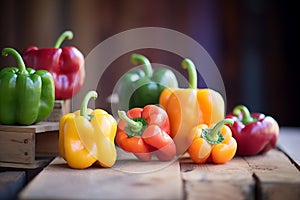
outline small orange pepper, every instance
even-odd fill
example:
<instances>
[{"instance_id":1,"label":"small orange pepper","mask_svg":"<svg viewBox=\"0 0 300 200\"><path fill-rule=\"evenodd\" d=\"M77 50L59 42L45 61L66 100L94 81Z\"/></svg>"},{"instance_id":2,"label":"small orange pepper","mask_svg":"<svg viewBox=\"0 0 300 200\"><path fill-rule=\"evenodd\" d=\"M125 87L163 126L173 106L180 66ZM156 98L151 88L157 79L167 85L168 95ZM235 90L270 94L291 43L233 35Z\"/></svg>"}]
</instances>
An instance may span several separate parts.
<instances>
[{"instance_id":1,"label":"small orange pepper","mask_svg":"<svg viewBox=\"0 0 300 200\"><path fill-rule=\"evenodd\" d=\"M236 140L232 137L232 133L229 127L224 124L233 124L233 119L223 119L210 129L206 124L202 124L195 126L190 133L194 135L194 139L192 143L188 149L188 153L191 159L196 163L202 164L208 162L212 162L216 164L223 164L231 160L234 156L236 152L237 148L237 144Z\"/></svg>"}]
</instances>

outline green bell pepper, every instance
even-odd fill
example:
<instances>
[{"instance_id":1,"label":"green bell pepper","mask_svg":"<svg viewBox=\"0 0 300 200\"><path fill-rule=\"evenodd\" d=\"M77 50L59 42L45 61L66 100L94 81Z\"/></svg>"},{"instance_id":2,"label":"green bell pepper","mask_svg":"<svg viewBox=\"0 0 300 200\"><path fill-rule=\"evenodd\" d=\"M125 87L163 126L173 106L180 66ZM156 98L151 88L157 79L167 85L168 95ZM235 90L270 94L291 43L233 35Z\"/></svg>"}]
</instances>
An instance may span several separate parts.
<instances>
[{"instance_id":1,"label":"green bell pepper","mask_svg":"<svg viewBox=\"0 0 300 200\"><path fill-rule=\"evenodd\" d=\"M138 54L131 54L131 62L134 64L142 63L144 68L132 70L123 75L118 83L117 92L119 100L119 110L128 110L135 107L143 107L150 104L159 104L159 97L162 91L166 88L177 88L178 84L177 79L174 73L170 70L166 68L160 68L153 70L150 62L145 56Z\"/></svg>"},{"instance_id":2,"label":"green bell pepper","mask_svg":"<svg viewBox=\"0 0 300 200\"><path fill-rule=\"evenodd\" d=\"M55 97L54 92L54 81L52 76L47 70L40 70L36 71L30 68L26 68L21 56L17 51L11 48L4 48L1 55L6 56L11 53L16 59L18 64L18 68L12 67L3 68L0 72L0 124L13 125L11 124L28 125L36 123L46 118L53 111Z\"/></svg>"}]
</instances>

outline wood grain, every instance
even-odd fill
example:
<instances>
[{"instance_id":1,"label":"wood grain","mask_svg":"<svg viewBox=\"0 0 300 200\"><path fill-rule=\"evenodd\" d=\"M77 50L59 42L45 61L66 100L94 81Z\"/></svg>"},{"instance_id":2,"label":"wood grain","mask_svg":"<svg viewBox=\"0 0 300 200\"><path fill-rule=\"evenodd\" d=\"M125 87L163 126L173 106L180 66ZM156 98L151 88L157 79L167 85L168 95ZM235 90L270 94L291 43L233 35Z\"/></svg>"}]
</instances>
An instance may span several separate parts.
<instances>
[{"instance_id":1,"label":"wood grain","mask_svg":"<svg viewBox=\"0 0 300 200\"><path fill-rule=\"evenodd\" d=\"M24 163L31 163L34 161L35 157L35 134L33 133L12 132L8 132L0 131L0 161L3 162Z\"/></svg>"},{"instance_id":2,"label":"wood grain","mask_svg":"<svg viewBox=\"0 0 300 200\"><path fill-rule=\"evenodd\" d=\"M207 164L196 164L191 161L190 158L185 158L180 161L181 165L182 177L185 183L186 199L190 200L195 199L223 200L224 199L255 199L255 182L252 177L252 173L247 162L241 157L237 157L223 165Z\"/></svg>"},{"instance_id":3,"label":"wood grain","mask_svg":"<svg viewBox=\"0 0 300 200\"><path fill-rule=\"evenodd\" d=\"M20 126L4 125L0 125L0 131L13 132L31 133L41 133L49 131L57 131L59 126L59 123L57 122L40 122L38 123L33 125L27 126Z\"/></svg>"},{"instance_id":4,"label":"wood grain","mask_svg":"<svg viewBox=\"0 0 300 200\"><path fill-rule=\"evenodd\" d=\"M282 199L300 199L300 174L299 167L296 162L292 161L291 157L287 157L285 153L275 148L265 154L261 155L246 157L237 157L223 165L207 164L194 164L187 155L182 156L178 161L168 163L164 163L155 161L149 162L144 162L138 161L130 154L118 151L118 160L114 167L107 169L95 166L85 170L76 170L69 168L64 160L58 157L35 178L21 193L19 199L185 199L189 200L194 199L244 199L248 200L257 199L269 199L273 200ZM282 145L284 146L289 145L289 143Z\"/></svg>"},{"instance_id":5,"label":"wood grain","mask_svg":"<svg viewBox=\"0 0 300 200\"><path fill-rule=\"evenodd\" d=\"M180 173L179 163L176 161L163 169L144 173L130 173L124 172L125 169L131 170L138 167L138 162L131 162L130 160L126 160L121 163L123 171L113 168L102 168L98 166L83 170L76 170L69 168L64 160L58 157L24 189L20 195L20 199L103 199L182 199L183 195L182 184ZM155 161L147 163L149 168Z\"/></svg>"},{"instance_id":6,"label":"wood grain","mask_svg":"<svg viewBox=\"0 0 300 200\"><path fill-rule=\"evenodd\" d=\"M294 200L300 199L300 172L283 153L279 151L274 149L266 154L250 157L245 157L246 162L247 161L257 180L257 186L258 190L257 193L261 199L272 199L277 200L285 199Z\"/></svg>"}]
</instances>

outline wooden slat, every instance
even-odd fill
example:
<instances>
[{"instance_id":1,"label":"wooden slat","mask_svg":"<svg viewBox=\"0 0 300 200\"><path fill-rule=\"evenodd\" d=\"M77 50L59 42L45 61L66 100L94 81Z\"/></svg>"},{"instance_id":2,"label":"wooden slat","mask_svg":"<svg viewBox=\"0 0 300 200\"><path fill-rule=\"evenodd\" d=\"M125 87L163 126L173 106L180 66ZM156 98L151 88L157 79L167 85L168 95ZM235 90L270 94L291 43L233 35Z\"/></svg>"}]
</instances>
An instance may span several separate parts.
<instances>
[{"instance_id":1,"label":"wooden slat","mask_svg":"<svg viewBox=\"0 0 300 200\"><path fill-rule=\"evenodd\" d=\"M281 127L278 141L277 146L278 144L279 148L283 150L298 166L299 168L300 164L300 153L299 155L300 149L300 128L285 127Z\"/></svg>"},{"instance_id":2,"label":"wooden slat","mask_svg":"<svg viewBox=\"0 0 300 200\"><path fill-rule=\"evenodd\" d=\"M185 183L185 187L186 199L190 200L195 199L211 200L236 199L254 199L255 189L255 182L252 177L252 173L249 169L248 163L241 157L237 157L223 165L207 164L196 164L191 161L190 158L185 158L180 161L181 165L182 176Z\"/></svg>"},{"instance_id":3,"label":"wooden slat","mask_svg":"<svg viewBox=\"0 0 300 200\"><path fill-rule=\"evenodd\" d=\"M295 199L300 199L300 173L298 170L283 153L275 149L264 155L249 157L245 157L246 162L247 161L257 180L257 189L258 187L257 195L262 199L272 199L276 200L287 199L291 200Z\"/></svg>"},{"instance_id":4,"label":"wooden slat","mask_svg":"<svg viewBox=\"0 0 300 200\"><path fill-rule=\"evenodd\" d=\"M49 131L54 131L58 130L59 124L58 122L40 122L34 125L26 126L20 126L4 125L0 125L0 131L13 132L31 133L41 133Z\"/></svg>"},{"instance_id":5,"label":"wooden slat","mask_svg":"<svg viewBox=\"0 0 300 200\"><path fill-rule=\"evenodd\" d=\"M23 188L26 182L26 173L23 171L3 171L5 172L0 172L0 199L17 199L17 195L19 191Z\"/></svg>"},{"instance_id":6,"label":"wooden slat","mask_svg":"<svg viewBox=\"0 0 300 200\"><path fill-rule=\"evenodd\" d=\"M35 134L33 133L11 132L0 131L0 145L1 149L0 154L0 161L3 162L26 163L32 163L35 159Z\"/></svg>"},{"instance_id":7,"label":"wooden slat","mask_svg":"<svg viewBox=\"0 0 300 200\"><path fill-rule=\"evenodd\" d=\"M31 163L23 163L7 162L0 162L0 167L6 168L10 168L25 169L33 169L40 168L44 167L50 163L53 158L40 158L35 160Z\"/></svg>"},{"instance_id":8,"label":"wooden slat","mask_svg":"<svg viewBox=\"0 0 300 200\"><path fill-rule=\"evenodd\" d=\"M76 170L69 168L64 160L58 157L35 178L20 194L20 199L105 199L183 199L182 181L180 175L179 163L176 161L167 165L165 162L164 167L157 166L158 161L148 162L147 163L133 160L122 160L121 162L117 161L116 166L112 168L103 168L96 166L83 170ZM144 171L140 168L144 166Z\"/></svg>"}]
</instances>

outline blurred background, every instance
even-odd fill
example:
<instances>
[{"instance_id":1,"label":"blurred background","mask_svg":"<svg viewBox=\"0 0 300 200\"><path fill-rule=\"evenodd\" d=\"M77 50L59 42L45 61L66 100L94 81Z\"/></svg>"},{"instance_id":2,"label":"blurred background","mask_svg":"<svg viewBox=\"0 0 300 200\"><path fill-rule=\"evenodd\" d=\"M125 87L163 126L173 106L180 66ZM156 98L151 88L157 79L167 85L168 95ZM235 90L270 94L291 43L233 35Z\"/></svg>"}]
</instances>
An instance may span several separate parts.
<instances>
[{"instance_id":1,"label":"blurred background","mask_svg":"<svg viewBox=\"0 0 300 200\"><path fill-rule=\"evenodd\" d=\"M227 100L227 112L231 111L236 104L244 104L252 111L262 112L275 118L281 126L300 126L300 105L300 91L298 85L299 63L297 59L299 51L299 14L295 1L273 0L200 0L196 1L186 0L163 0L159 1L147 0L118 0L114 1L108 0L11 0L9 1L1 1L0 10L0 48L12 47L20 52L29 45L33 45L43 48L53 46L56 39L64 30L72 30L74 34L73 40L64 42L63 46L70 45L75 46L86 56L97 45L106 39L120 32L139 27L162 27L178 31L192 38L204 47L216 64L222 76L225 85ZM106 99L112 92L114 85L125 71L132 67L129 61L129 57L132 52L119 57L106 71L98 86L101 95L97 100L96 105L109 111L110 106ZM155 49L142 49L137 52L142 53L153 62L161 63L171 66L180 71L181 58L169 52ZM0 68L17 65L12 56L0 58Z\"/></svg>"}]
</instances>

